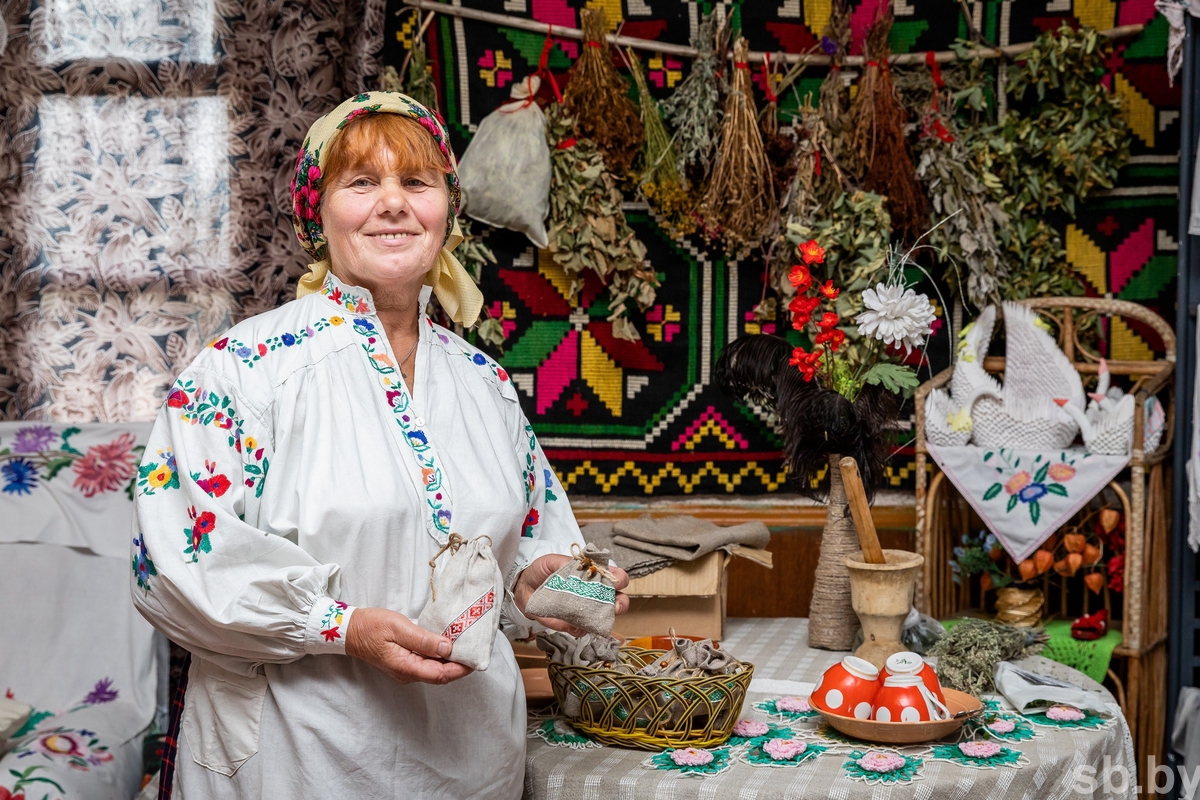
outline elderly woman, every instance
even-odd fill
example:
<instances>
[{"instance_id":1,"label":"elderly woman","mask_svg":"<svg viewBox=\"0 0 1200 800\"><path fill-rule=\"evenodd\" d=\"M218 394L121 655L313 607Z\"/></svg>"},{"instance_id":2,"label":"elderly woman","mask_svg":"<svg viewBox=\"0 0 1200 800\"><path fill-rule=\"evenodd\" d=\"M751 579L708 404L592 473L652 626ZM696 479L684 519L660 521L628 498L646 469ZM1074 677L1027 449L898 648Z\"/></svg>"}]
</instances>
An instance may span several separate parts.
<instances>
[{"instance_id":1,"label":"elderly woman","mask_svg":"<svg viewBox=\"0 0 1200 800\"><path fill-rule=\"evenodd\" d=\"M315 260L294 302L241 323L211 344L180 376L156 422L139 475L133 559L135 603L152 624L191 653L175 763L174 796L191 800L233 798L516 798L522 790L526 717L521 678L508 639L497 635L486 673L454 663L453 641L413 623L431 597L429 563L453 534L489 537L506 584L493 609L506 632L527 632L538 623L565 630L559 620L528 620L522 613L530 595L583 541L564 493L531 430L506 371L424 314L430 288L455 320L470 326L481 308L480 293L450 252L461 239L454 216L460 199L454 161L443 125L428 110L401 94L375 92L349 100L313 124L299 158L293 190L296 231ZM618 614L629 601L618 593Z\"/></svg>"}]
</instances>

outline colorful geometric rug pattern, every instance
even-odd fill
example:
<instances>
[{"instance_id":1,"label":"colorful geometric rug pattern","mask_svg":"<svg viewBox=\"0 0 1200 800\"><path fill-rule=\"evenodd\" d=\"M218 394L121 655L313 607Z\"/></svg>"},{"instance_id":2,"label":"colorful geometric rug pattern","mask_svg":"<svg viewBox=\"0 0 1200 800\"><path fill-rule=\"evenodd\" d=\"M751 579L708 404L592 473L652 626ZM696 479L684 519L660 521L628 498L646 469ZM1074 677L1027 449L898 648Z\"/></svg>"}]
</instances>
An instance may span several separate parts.
<instances>
[{"instance_id":1,"label":"colorful geometric rug pattern","mask_svg":"<svg viewBox=\"0 0 1200 800\"><path fill-rule=\"evenodd\" d=\"M586 282L576 307L567 302L568 279L552 260L515 233L492 230L485 235L500 264L487 270L482 286L492 315L500 318L509 338L497 355L518 387L526 412L565 485L574 493L636 496L708 493L769 493L790 489L767 413L730 402L712 383L713 361L724 345L738 336L770 330L771 324L758 325L750 311L763 295L763 264L757 254L732 259L697 236L672 241L643 208L627 214L662 282L655 305L632 318L643 335L641 343L615 339L608 321L607 295L595 280ZM1150 0L984 0L967 3L984 36L1000 45L1030 40L1065 20L1102 29L1139 22L1148 26L1139 37L1120 41L1106 65L1105 84L1120 96L1133 133L1132 158L1115 189L1089 202L1074 222L1063 226L1068 261L1084 276L1091 294L1143 302L1169 320L1174 318L1180 91L1168 83L1165 67L1167 27ZM774 0L767 2L664 0L465 0L464 6L578 28L580 7L604 7L611 27L640 38L685 45L704 12L732 14L755 50L802 52L817 42L831 10L830 0ZM462 152L481 119L507 99L512 84L536 69L544 35L440 15L427 30L430 68L457 152ZM891 44L896 53L945 48L967 28L942 0L896 0ZM1150 329L1118 323L1109 331L1110 358L1149 358L1164 345ZM658 53L643 53L653 95L667 97L690 68L686 60ZM416 13L390 14L383 63L399 65L418 24ZM903 436L888 473L890 488L910 488L916 476L911 444ZM861 0L852 12L853 52L857 54L881 0ZM580 43L558 39L548 62L561 87ZM821 84L823 70L810 68L780 102L785 113ZM942 335L930 345L936 369L947 346Z\"/></svg>"}]
</instances>

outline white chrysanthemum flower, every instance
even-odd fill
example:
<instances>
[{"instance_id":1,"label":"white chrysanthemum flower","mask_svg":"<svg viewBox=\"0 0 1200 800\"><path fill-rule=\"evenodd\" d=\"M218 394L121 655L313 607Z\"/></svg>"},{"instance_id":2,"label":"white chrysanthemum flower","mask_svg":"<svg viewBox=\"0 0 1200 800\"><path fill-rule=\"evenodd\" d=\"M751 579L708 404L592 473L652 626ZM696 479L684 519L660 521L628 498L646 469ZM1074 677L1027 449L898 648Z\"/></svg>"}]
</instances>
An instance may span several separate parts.
<instances>
[{"instance_id":1,"label":"white chrysanthemum flower","mask_svg":"<svg viewBox=\"0 0 1200 800\"><path fill-rule=\"evenodd\" d=\"M860 335L880 340L889 345L894 343L903 344L907 353L923 344L925 337L932 332L931 324L935 318L934 310L926 295L918 294L900 284L887 285L880 283L873 289L866 289L861 296L867 309L855 318Z\"/></svg>"}]
</instances>

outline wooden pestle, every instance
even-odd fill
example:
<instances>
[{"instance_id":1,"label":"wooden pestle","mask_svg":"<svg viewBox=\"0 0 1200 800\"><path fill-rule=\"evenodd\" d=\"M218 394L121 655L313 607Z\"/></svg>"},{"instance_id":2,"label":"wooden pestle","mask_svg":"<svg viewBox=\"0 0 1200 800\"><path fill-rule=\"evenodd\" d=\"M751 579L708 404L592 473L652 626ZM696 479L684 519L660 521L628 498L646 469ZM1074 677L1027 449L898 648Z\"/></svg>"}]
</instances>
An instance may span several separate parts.
<instances>
[{"instance_id":1,"label":"wooden pestle","mask_svg":"<svg viewBox=\"0 0 1200 800\"><path fill-rule=\"evenodd\" d=\"M865 563L882 564L886 563L879 541L857 463L853 457L843 457L839 463L842 478Z\"/></svg>"}]
</instances>

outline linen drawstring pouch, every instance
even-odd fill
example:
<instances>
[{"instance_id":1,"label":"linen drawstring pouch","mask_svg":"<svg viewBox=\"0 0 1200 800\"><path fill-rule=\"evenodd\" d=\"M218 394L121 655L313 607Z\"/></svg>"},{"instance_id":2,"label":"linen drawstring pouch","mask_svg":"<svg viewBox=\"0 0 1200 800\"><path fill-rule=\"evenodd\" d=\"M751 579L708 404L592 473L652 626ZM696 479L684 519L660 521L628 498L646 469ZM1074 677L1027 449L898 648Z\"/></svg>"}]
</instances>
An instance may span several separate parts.
<instances>
[{"instance_id":1,"label":"linen drawstring pouch","mask_svg":"<svg viewBox=\"0 0 1200 800\"><path fill-rule=\"evenodd\" d=\"M430 561L432 598L419 615L418 624L421 628L448 637L453 644L450 660L483 672L488 668L499 623L500 610L496 601L503 596L503 577L491 549L491 538L484 535L468 541L458 534L451 533L447 542Z\"/></svg>"},{"instance_id":2,"label":"linen drawstring pouch","mask_svg":"<svg viewBox=\"0 0 1200 800\"><path fill-rule=\"evenodd\" d=\"M572 546L573 558L552 575L536 589L527 602L525 616L558 619L599 637L610 637L615 618L616 578L608 568L610 551L599 549L590 544L581 550L577 544Z\"/></svg>"}]
</instances>

